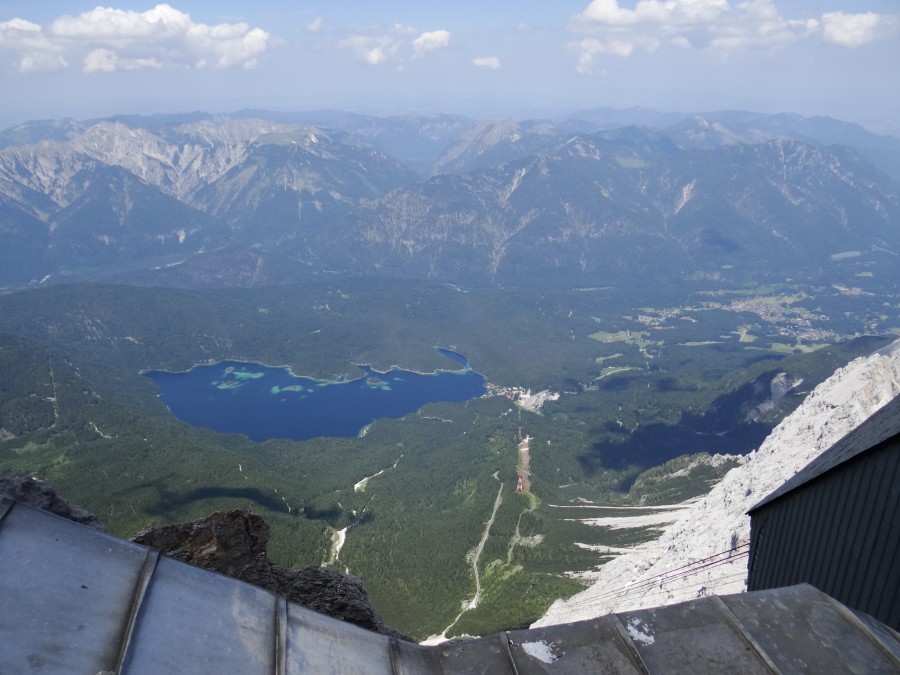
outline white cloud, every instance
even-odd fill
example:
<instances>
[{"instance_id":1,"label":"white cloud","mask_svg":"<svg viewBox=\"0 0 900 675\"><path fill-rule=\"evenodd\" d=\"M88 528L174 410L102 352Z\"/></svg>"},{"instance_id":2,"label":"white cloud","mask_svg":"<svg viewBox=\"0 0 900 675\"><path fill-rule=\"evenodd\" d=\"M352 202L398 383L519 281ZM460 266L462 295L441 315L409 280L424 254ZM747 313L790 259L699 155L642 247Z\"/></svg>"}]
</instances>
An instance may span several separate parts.
<instances>
[{"instance_id":1,"label":"white cloud","mask_svg":"<svg viewBox=\"0 0 900 675\"><path fill-rule=\"evenodd\" d=\"M307 24L307 31L311 33L318 33L322 31L324 27L324 20L320 17L316 17L314 20Z\"/></svg>"},{"instance_id":2,"label":"white cloud","mask_svg":"<svg viewBox=\"0 0 900 675\"><path fill-rule=\"evenodd\" d=\"M49 72L53 72L67 69L70 65L62 56L45 53L35 53L22 56L19 63L19 71L23 74Z\"/></svg>"},{"instance_id":3,"label":"white cloud","mask_svg":"<svg viewBox=\"0 0 900 675\"><path fill-rule=\"evenodd\" d=\"M396 59L398 70L403 70L407 61L424 56L426 53L449 45L451 35L449 31L441 30L420 33L416 38L411 40L410 36L419 33L412 26L396 23L388 27L373 26L358 31L334 43L336 47L353 51L359 60L370 65L381 65Z\"/></svg>"},{"instance_id":4,"label":"white cloud","mask_svg":"<svg viewBox=\"0 0 900 675\"><path fill-rule=\"evenodd\" d=\"M118 58L115 54L107 49L96 49L84 57L84 72L89 73L113 73L116 69L116 62Z\"/></svg>"},{"instance_id":5,"label":"white cloud","mask_svg":"<svg viewBox=\"0 0 900 675\"><path fill-rule=\"evenodd\" d=\"M116 69L117 56L109 50L103 48L94 50L87 55L84 60L84 72L88 73L97 72L114 72Z\"/></svg>"},{"instance_id":6,"label":"white cloud","mask_svg":"<svg viewBox=\"0 0 900 675\"><path fill-rule=\"evenodd\" d=\"M495 70L501 68L501 63L499 58L495 56L488 56L486 57L477 57L472 60L472 64L477 67L483 67Z\"/></svg>"},{"instance_id":7,"label":"white cloud","mask_svg":"<svg viewBox=\"0 0 900 675\"><path fill-rule=\"evenodd\" d=\"M374 47L365 52L363 57L365 61L371 65L379 65L383 63L387 60L388 55L384 48L380 47Z\"/></svg>"},{"instance_id":8,"label":"white cloud","mask_svg":"<svg viewBox=\"0 0 900 675\"><path fill-rule=\"evenodd\" d=\"M727 0L643 0L639 0L634 10L620 8L617 0L593 0L580 16L585 22L613 26L628 26L640 24L655 24L686 25L711 22L728 10Z\"/></svg>"},{"instance_id":9,"label":"white cloud","mask_svg":"<svg viewBox=\"0 0 900 675\"><path fill-rule=\"evenodd\" d=\"M18 45L34 45L36 42L42 45L47 42L41 33L41 27L37 24L21 19L15 18L8 21L0 22L0 45L7 46Z\"/></svg>"},{"instance_id":10,"label":"white cloud","mask_svg":"<svg viewBox=\"0 0 900 675\"><path fill-rule=\"evenodd\" d=\"M845 47L856 47L896 34L900 25L900 15L886 16L870 12L861 14L848 14L841 12L833 12L822 15L823 36L826 41Z\"/></svg>"},{"instance_id":11,"label":"white cloud","mask_svg":"<svg viewBox=\"0 0 900 675\"><path fill-rule=\"evenodd\" d=\"M391 31L396 34L406 35L410 35L414 34L418 32L414 27L407 25L399 23L394 23L391 27Z\"/></svg>"},{"instance_id":12,"label":"white cloud","mask_svg":"<svg viewBox=\"0 0 900 675\"><path fill-rule=\"evenodd\" d=\"M397 39L389 35L354 35L343 39L337 43L337 47L348 49L354 52L361 61L370 65L380 65L384 63L399 50L400 44Z\"/></svg>"},{"instance_id":13,"label":"white cloud","mask_svg":"<svg viewBox=\"0 0 900 675\"><path fill-rule=\"evenodd\" d=\"M900 24L900 15L827 13L820 18L809 16L797 19L787 19L780 14L773 0L746 0L731 4L726 0L638 0L633 9L621 6L619 0L592 0L584 10L570 20L568 30L583 37L566 45L578 57L577 70L584 73L592 72L595 58L602 56L627 57L640 50L652 52L663 42L685 49L707 49L724 56L739 50L776 50L805 39L820 37L829 43L851 48L896 33Z\"/></svg>"},{"instance_id":14,"label":"white cloud","mask_svg":"<svg viewBox=\"0 0 900 675\"><path fill-rule=\"evenodd\" d=\"M61 16L51 23L48 31L52 36L96 41L126 45L129 41L151 39L163 39L184 33L192 27L193 23L188 15L165 4L161 4L143 13L100 6L76 16Z\"/></svg>"},{"instance_id":15,"label":"white cloud","mask_svg":"<svg viewBox=\"0 0 900 675\"><path fill-rule=\"evenodd\" d=\"M16 53L20 60L20 72L31 72L64 68L71 61L82 61L87 73L167 67L185 67L202 68L210 64L218 68L247 68L256 65L256 57L267 49L272 37L264 30L240 23L210 25L193 21L189 15L166 4L160 4L145 12L98 7L75 16L60 16L45 27L20 19L0 23L0 49Z\"/></svg>"},{"instance_id":16,"label":"white cloud","mask_svg":"<svg viewBox=\"0 0 900 675\"><path fill-rule=\"evenodd\" d=\"M630 56L635 50L640 48L650 52L656 51L660 45L659 41L653 38L637 36L624 40L613 39L605 41L592 38L586 38L576 42L568 43L567 48L578 55L577 72L584 74L590 74L594 72L594 65L595 57L602 55L614 56L624 58Z\"/></svg>"},{"instance_id":17,"label":"white cloud","mask_svg":"<svg viewBox=\"0 0 900 675\"><path fill-rule=\"evenodd\" d=\"M116 53L104 48L92 50L85 58L83 64L83 69L85 73L139 70L149 68L162 68L163 64L155 58L121 59Z\"/></svg>"},{"instance_id":18,"label":"white cloud","mask_svg":"<svg viewBox=\"0 0 900 675\"><path fill-rule=\"evenodd\" d=\"M781 17L771 0L752 0L748 2L740 3L717 23L709 27L709 34L713 37L708 46L721 52L730 52L742 49L760 49L764 50L781 48L817 33L821 23L815 18L788 20Z\"/></svg>"},{"instance_id":19,"label":"white cloud","mask_svg":"<svg viewBox=\"0 0 900 675\"><path fill-rule=\"evenodd\" d=\"M15 18L8 21L0 22L0 50L11 52L17 55L19 60L19 70L24 73L41 72L47 72L64 69L69 65L61 53L61 49L49 41L44 34L40 25L19 18Z\"/></svg>"},{"instance_id":20,"label":"white cloud","mask_svg":"<svg viewBox=\"0 0 900 675\"><path fill-rule=\"evenodd\" d=\"M451 36L450 32L446 30L437 30L422 33L413 41L412 45L414 52L418 55L437 49L446 48L449 44Z\"/></svg>"}]
</instances>

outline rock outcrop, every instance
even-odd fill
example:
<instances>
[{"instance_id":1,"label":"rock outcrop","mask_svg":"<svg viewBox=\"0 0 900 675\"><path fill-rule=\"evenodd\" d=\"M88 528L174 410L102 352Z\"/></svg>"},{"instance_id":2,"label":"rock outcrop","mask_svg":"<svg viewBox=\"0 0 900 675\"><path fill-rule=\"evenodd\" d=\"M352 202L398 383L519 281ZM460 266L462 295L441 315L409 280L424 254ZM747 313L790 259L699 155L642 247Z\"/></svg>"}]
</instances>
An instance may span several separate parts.
<instances>
[{"instance_id":1,"label":"rock outcrop","mask_svg":"<svg viewBox=\"0 0 900 675\"><path fill-rule=\"evenodd\" d=\"M7 496L24 503L87 526L99 531L105 531L104 525L91 513L77 505L71 503L59 496L53 488L45 483L27 476L17 476L5 474L0 474L0 495Z\"/></svg>"},{"instance_id":2,"label":"rock outcrop","mask_svg":"<svg viewBox=\"0 0 900 675\"><path fill-rule=\"evenodd\" d=\"M710 594L721 595L740 592L745 589L747 566L746 556L724 553L749 540L749 519L747 511L900 393L900 344L900 340L867 357L857 359L837 371L814 390L796 410L779 424L757 450L742 458L739 466L733 469L704 497L685 510L679 520L668 527L659 538L605 564L591 587L566 600L557 600L533 627L572 622L621 611L671 604Z\"/></svg>"},{"instance_id":3,"label":"rock outcrop","mask_svg":"<svg viewBox=\"0 0 900 675\"><path fill-rule=\"evenodd\" d=\"M386 626L370 605L365 588L359 579L327 568L312 565L295 571L280 565L267 558L266 547L269 537L269 525L261 516L236 509L226 512L217 512L193 522L155 527L142 531L130 539L135 542L152 547L173 558L236 578L285 596L292 601L319 612L382 634L407 639Z\"/></svg>"},{"instance_id":4,"label":"rock outcrop","mask_svg":"<svg viewBox=\"0 0 900 675\"><path fill-rule=\"evenodd\" d=\"M177 560L222 573L284 596L289 600L321 613L355 624L369 630L403 639L409 639L386 626L370 605L365 587L357 577L343 574L329 568L310 566L295 571L269 560L266 550L270 529L268 524L261 516L236 509L226 512L216 512L192 522L149 528L132 537L131 541L152 547ZM60 497L50 485L30 477L0 474L0 494L100 531L106 531L104 526L92 513Z\"/></svg>"}]
</instances>

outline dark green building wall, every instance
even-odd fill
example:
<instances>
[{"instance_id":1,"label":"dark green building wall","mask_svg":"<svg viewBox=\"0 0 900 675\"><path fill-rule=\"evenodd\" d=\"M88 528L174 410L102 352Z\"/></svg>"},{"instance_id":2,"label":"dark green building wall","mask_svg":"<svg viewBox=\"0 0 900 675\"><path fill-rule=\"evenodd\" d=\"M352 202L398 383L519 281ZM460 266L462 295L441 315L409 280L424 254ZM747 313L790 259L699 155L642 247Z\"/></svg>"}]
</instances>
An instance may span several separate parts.
<instances>
[{"instance_id":1,"label":"dark green building wall","mask_svg":"<svg viewBox=\"0 0 900 675\"><path fill-rule=\"evenodd\" d=\"M900 434L897 434L773 500L751 510L751 544L749 560L748 590L753 591L787 586L803 582L809 583L848 606L866 613L900 631Z\"/></svg>"}]
</instances>

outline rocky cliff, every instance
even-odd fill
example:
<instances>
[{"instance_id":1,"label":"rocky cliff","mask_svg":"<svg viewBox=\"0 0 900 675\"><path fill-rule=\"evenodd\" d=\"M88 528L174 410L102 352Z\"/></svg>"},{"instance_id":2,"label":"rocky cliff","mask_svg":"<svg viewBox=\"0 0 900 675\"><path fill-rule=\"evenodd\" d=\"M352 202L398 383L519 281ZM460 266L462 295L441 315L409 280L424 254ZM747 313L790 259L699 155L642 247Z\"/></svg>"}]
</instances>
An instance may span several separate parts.
<instances>
[{"instance_id":1,"label":"rocky cliff","mask_svg":"<svg viewBox=\"0 0 900 675\"><path fill-rule=\"evenodd\" d=\"M756 452L749 453L706 497L699 500L657 539L604 565L593 586L565 601L557 600L534 627L576 621L610 613L675 603L711 594L738 593L745 589L747 561L740 546L749 540L749 509L900 393L900 340L867 357L855 360L820 384L794 412L777 426Z\"/></svg>"},{"instance_id":2,"label":"rocky cliff","mask_svg":"<svg viewBox=\"0 0 900 675\"><path fill-rule=\"evenodd\" d=\"M325 567L309 566L296 571L282 566L267 558L266 547L269 537L269 524L260 516L236 509L226 512L217 512L192 522L154 527L138 533L130 540L157 549L169 556L196 566L216 571L284 596L289 600L314 610L379 633L407 639L386 626L370 605L365 587L359 579Z\"/></svg>"},{"instance_id":3,"label":"rocky cliff","mask_svg":"<svg viewBox=\"0 0 900 675\"><path fill-rule=\"evenodd\" d=\"M79 506L71 503L59 496L52 487L41 481L25 476L19 476L4 474L0 474L0 496L8 497L84 525L102 532L106 531L104 525L91 513Z\"/></svg>"},{"instance_id":4,"label":"rocky cliff","mask_svg":"<svg viewBox=\"0 0 900 675\"><path fill-rule=\"evenodd\" d=\"M154 527L143 531L131 538L134 542L148 546L180 561L227 575L284 596L289 600L319 612L379 633L403 639L409 639L386 626L369 603L366 589L358 578L325 567L311 566L296 570L281 566L267 557L266 548L269 537L269 525L262 517L236 509L226 512L216 512L192 522ZM0 494L100 531L105 531L103 524L91 513L59 496L51 486L26 476L4 475L0 476Z\"/></svg>"}]
</instances>

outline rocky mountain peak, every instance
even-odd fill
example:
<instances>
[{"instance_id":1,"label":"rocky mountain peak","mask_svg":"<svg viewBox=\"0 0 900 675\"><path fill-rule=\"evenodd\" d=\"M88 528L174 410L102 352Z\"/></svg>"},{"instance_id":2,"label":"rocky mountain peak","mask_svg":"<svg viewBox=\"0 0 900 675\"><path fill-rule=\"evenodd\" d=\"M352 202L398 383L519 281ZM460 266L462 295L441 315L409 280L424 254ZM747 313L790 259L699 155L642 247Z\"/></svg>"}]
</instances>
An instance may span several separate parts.
<instances>
[{"instance_id":1,"label":"rocky mountain peak","mask_svg":"<svg viewBox=\"0 0 900 675\"><path fill-rule=\"evenodd\" d=\"M603 565L591 587L565 601L557 600L535 626L549 625L586 619L614 612L676 603L708 594L738 593L745 589L747 566L745 556L674 580L652 581L669 571L679 569L749 541L748 510L900 393L900 344L899 340L867 357L856 359L816 387L801 405L778 425L757 450L742 458L739 466L731 471L704 497L698 500L658 538Z\"/></svg>"}]
</instances>

